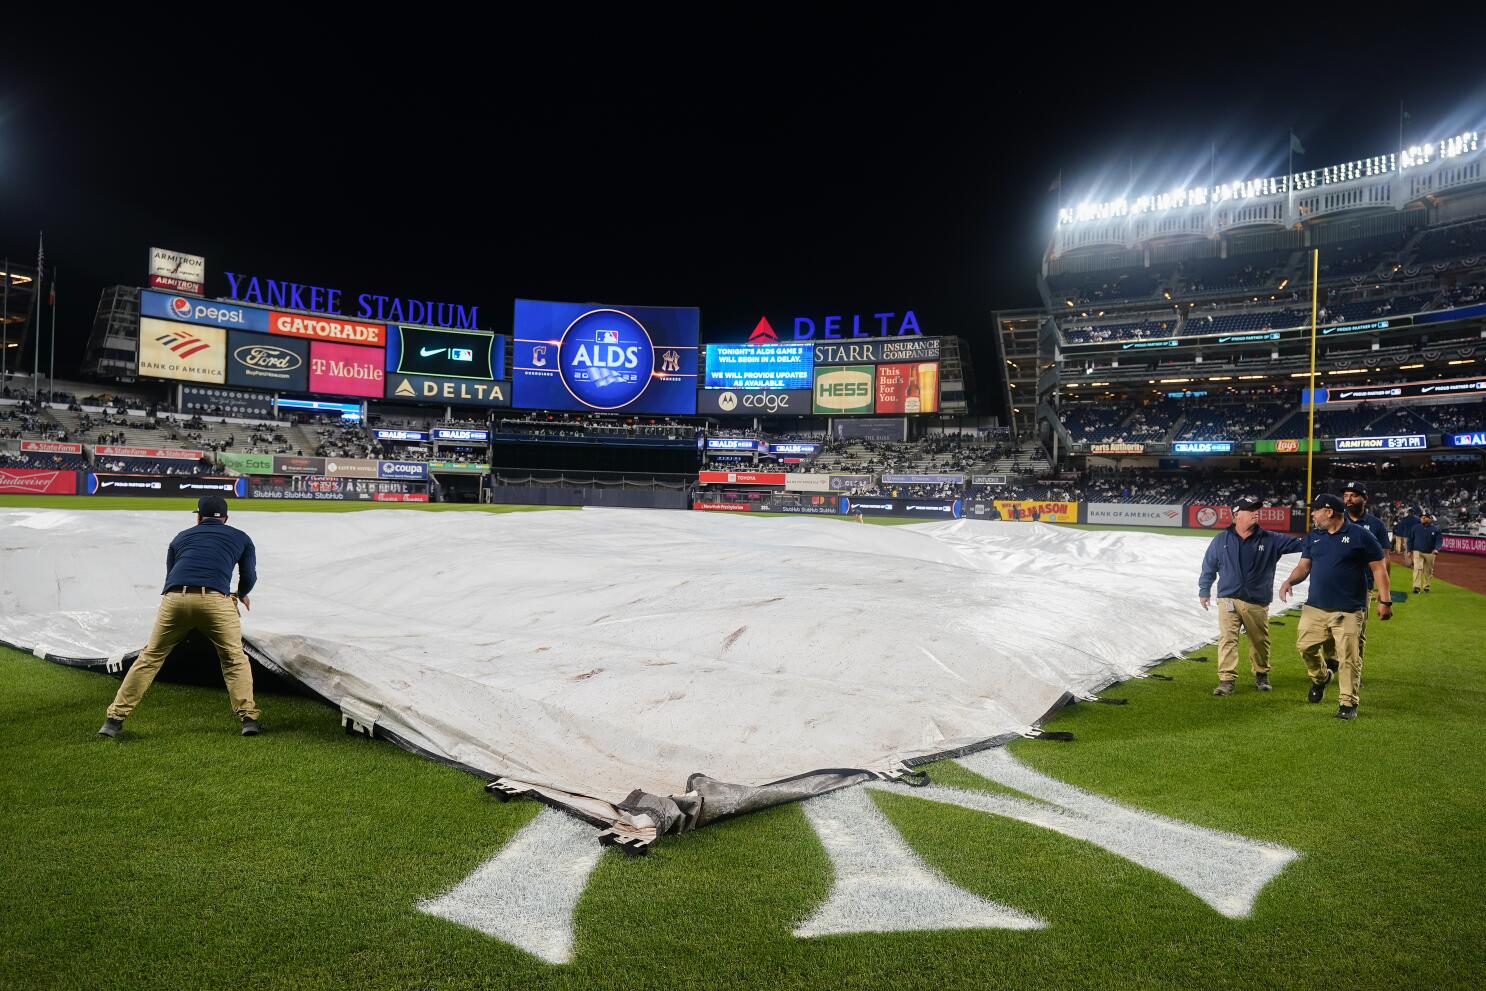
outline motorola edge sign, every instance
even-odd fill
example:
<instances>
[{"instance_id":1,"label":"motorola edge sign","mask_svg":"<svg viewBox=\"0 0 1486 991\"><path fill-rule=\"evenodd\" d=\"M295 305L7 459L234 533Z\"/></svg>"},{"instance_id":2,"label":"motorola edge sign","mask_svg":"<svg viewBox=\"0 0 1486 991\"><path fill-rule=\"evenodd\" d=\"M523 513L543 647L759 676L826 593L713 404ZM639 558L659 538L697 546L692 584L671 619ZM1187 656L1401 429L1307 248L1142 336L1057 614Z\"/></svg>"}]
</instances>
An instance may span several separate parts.
<instances>
[{"instance_id":1,"label":"motorola edge sign","mask_svg":"<svg viewBox=\"0 0 1486 991\"><path fill-rule=\"evenodd\" d=\"M730 390L704 389L697 392L698 414L751 416L788 414L811 415L812 390Z\"/></svg>"}]
</instances>

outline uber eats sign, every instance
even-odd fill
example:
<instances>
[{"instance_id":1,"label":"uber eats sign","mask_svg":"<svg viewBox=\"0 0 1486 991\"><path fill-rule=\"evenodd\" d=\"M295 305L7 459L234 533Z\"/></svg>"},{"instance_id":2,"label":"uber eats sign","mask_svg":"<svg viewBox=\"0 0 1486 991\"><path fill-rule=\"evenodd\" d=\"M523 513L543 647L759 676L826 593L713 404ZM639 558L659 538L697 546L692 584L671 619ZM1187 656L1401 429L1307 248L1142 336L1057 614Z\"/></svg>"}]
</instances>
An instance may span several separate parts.
<instances>
[{"instance_id":1,"label":"uber eats sign","mask_svg":"<svg viewBox=\"0 0 1486 991\"><path fill-rule=\"evenodd\" d=\"M813 408L815 414L835 415L848 414L872 414L874 410L874 365L849 365L836 367L816 367Z\"/></svg>"}]
</instances>

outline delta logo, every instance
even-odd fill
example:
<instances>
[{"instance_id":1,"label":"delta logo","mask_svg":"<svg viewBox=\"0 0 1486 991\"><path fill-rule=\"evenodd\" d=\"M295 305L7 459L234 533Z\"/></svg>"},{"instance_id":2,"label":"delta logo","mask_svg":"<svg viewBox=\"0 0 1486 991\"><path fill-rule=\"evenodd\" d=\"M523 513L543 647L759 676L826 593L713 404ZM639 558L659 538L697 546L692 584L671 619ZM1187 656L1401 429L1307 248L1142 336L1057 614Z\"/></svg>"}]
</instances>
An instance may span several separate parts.
<instances>
[{"instance_id":1,"label":"delta logo","mask_svg":"<svg viewBox=\"0 0 1486 991\"><path fill-rule=\"evenodd\" d=\"M183 359L188 358L210 347L210 343L197 336L182 330L174 330L167 333L156 336L155 340Z\"/></svg>"},{"instance_id":2,"label":"delta logo","mask_svg":"<svg viewBox=\"0 0 1486 991\"><path fill-rule=\"evenodd\" d=\"M761 318L749 336L747 343L751 345L778 344L779 338L766 316Z\"/></svg>"}]
</instances>

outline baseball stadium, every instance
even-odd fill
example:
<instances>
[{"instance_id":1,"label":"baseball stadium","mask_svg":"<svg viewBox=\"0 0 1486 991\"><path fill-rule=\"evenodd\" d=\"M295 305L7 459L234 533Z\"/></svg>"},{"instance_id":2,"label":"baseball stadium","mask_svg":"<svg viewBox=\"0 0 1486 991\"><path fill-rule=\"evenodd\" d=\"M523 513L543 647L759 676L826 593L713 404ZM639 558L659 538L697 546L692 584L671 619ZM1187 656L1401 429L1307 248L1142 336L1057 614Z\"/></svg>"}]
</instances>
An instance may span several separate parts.
<instances>
[{"instance_id":1,"label":"baseball stadium","mask_svg":"<svg viewBox=\"0 0 1486 991\"><path fill-rule=\"evenodd\" d=\"M709 320L701 306L465 297L451 287L319 281L240 269L229 238L184 251L167 229L117 263L135 276L102 290L81 350L58 354L53 243L5 265L0 380L0 871L0 986L15 988L1265 987L1480 988L1486 981L1486 739L1479 731L1486 694L1486 158L1479 128L1415 121L1419 142L1348 161L1065 202L1026 276L1041 305L987 312L982 328L952 327L906 307ZM191 531L241 531L233 585L181 575ZM1364 600L1326 599L1347 581Z\"/></svg>"}]
</instances>

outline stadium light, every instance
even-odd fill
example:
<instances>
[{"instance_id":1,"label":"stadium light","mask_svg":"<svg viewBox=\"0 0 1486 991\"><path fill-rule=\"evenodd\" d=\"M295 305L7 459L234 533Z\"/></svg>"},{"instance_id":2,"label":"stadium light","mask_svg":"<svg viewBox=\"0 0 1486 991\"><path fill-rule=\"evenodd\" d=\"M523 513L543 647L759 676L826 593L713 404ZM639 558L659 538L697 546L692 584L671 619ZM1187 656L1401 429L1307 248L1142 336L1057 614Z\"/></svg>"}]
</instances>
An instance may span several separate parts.
<instances>
[{"instance_id":1,"label":"stadium light","mask_svg":"<svg viewBox=\"0 0 1486 991\"><path fill-rule=\"evenodd\" d=\"M1413 364L1400 366L1400 370L1409 370L1418 369L1424 367L1422 363L1420 364Z\"/></svg>"},{"instance_id":2,"label":"stadium light","mask_svg":"<svg viewBox=\"0 0 1486 991\"><path fill-rule=\"evenodd\" d=\"M1475 363L1476 359L1472 358L1470 359L1464 359L1452 360L1447 363L1452 366Z\"/></svg>"}]
</instances>

